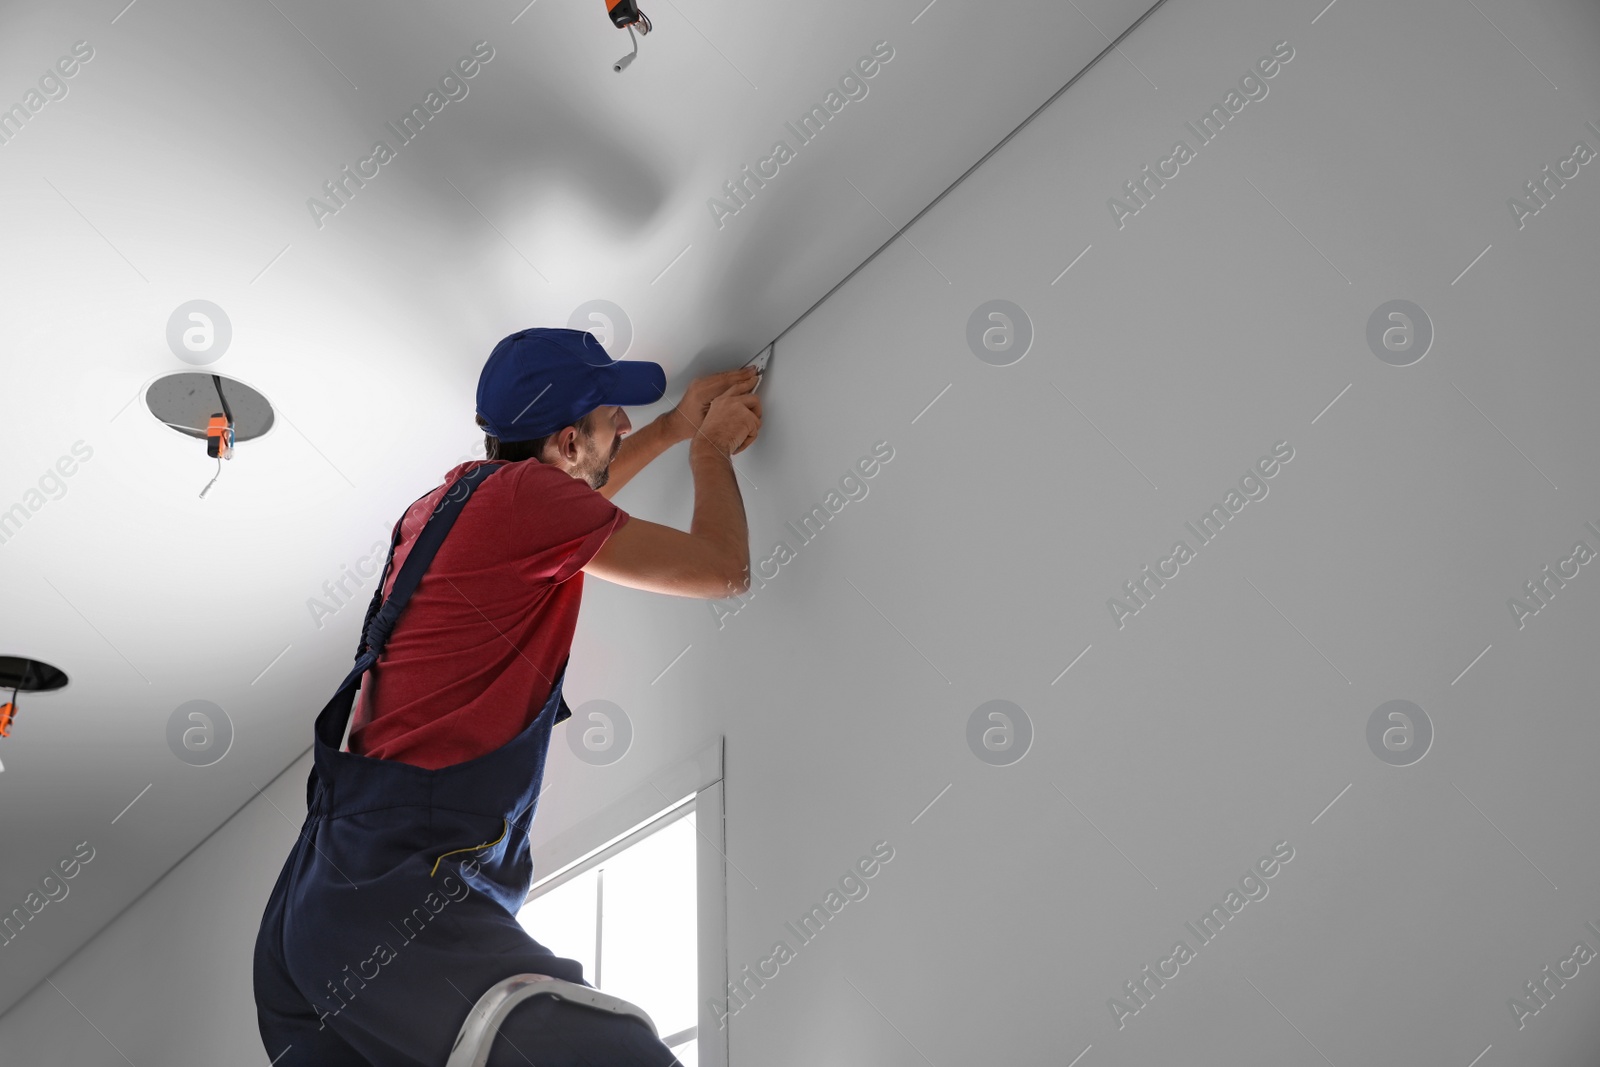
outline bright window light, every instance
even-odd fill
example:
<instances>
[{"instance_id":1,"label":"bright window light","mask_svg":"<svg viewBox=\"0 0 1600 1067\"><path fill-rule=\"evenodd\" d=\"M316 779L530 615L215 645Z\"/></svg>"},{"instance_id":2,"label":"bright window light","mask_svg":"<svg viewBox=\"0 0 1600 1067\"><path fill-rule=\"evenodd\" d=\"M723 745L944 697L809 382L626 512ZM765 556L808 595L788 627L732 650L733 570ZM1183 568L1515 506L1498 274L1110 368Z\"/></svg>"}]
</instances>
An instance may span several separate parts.
<instances>
[{"instance_id":1,"label":"bright window light","mask_svg":"<svg viewBox=\"0 0 1600 1067\"><path fill-rule=\"evenodd\" d=\"M660 1035L686 1067L697 1067L697 846L693 805L676 805L654 825L647 824L619 850L601 849L596 859L581 863L536 891L517 916L525 931L556 954L582 963L586 980L597 988L638 1005L650 1015Z\"/></svg>"}]
</instances>

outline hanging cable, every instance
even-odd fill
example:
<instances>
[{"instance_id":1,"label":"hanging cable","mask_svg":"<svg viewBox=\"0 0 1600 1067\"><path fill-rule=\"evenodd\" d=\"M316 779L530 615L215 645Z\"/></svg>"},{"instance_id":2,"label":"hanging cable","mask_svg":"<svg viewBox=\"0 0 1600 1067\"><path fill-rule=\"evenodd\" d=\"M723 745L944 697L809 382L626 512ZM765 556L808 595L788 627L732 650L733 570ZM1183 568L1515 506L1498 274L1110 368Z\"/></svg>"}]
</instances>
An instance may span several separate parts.
<instances>
[{"instance_id":1,"label":"hanging cable","mask_svg":"<svg viewBox=\"0 0 1600 1067\"><path fill-rule=\"evenodd\" d=\"M628 29L633 49L631 54L623 57L614 64L613 71L619 73L631 64L638 54L638 43L634 28L638 26L637 36L648 35L653 27L648 17L639 9L636 0L606 0L606 4L611 20L616 27Z\"/></svg>"},{"instance_id":2,"label":"hanging cable","mask_svg":"<svg viewBox=\"0 0 1600 1067\"><path fill-rule=\"evenodd\" d=\"M630 54L621 58L614 66L614 71L619 73L632 63L638 54L638 44L631 23L628 28L633 46L633 52Z\"/></svg>"},{"instance_id":3,"label":"hanging cable","mask_svg":"<svg viewBox=\"0 0 1600 1067\"><path fill-rule=\"evenodd\" d=\"M208 491L213 486L220 475L222 464L220 457L217 463L217 472L213 477L201 491L199 496L202 500Z\"/></svg>"}]
</instances>

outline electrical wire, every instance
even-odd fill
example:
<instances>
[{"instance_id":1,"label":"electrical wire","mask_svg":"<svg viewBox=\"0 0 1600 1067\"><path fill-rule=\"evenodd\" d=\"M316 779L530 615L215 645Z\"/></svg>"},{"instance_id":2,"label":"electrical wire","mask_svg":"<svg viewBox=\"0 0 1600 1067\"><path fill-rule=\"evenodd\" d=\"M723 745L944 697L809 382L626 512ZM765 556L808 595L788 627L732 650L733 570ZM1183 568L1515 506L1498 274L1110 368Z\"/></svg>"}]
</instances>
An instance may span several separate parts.
<instances>
[{"instance_id":1,"label":"electrical wire","mask_svg":"<svg viewBox=\"0 0 1600 1067\"><path fill-rule=\"evenodd\" d=\"M230 409L222 390L222 386L220 376L213 374L212 377L219 399L222 405L224 414L230 426L234 421Z\"/></svg>"},{"instance_id":2,"label":"electrical wire","mask_svg":"<svg viewBox=\"0 0 1600 1067\"><path fill-rule=\"evenodd\" d=\"M637 39L634 34L633 26L630 23L627 27L633 47L632 53L623 57L613 65L614 72L620 73L635 60L638 54L638 48Z\"/></svg>"},{"instance_id":3,"label":"electrical wire","mask_svg":"<svg viewBox=\"0 0 1600 1067\"><path fill-rule=\"evenodd\" d=\"M208 491L220 476L222 461L220 456L217 461L217 472L206 486L200 493L199 497L203 499Z\"/></svg>"}]
</instances>

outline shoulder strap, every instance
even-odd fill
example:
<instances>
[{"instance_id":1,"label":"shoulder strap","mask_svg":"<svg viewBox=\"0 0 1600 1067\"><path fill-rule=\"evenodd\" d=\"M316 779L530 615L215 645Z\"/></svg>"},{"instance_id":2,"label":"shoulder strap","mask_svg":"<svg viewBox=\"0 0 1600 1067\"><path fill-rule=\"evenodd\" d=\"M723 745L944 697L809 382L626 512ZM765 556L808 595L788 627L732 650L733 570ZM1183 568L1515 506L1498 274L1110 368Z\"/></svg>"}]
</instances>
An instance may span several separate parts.
<instances>
[{"instance_id":1,"label":"shoulder strap","mask_svg":"<svg viewBox=\"0 0 1600 1067\"><path fill-rule=\"evenodd\" d=\"M358 663L364 659L375 662L380 655L402 612L465 504L479 484L506 464L485 463L471 470L451 484L435 507L408 554L387 600L383 599L384 587L393 564L395 550L400 540L404 514L395 526L389 554L368 611L356 657Z\"/></svg>"},{"instance_id":2,"label":"shoulder strap","mask_svg":"<svg viewBox=\"0 0 1600 1067\"><path fill-rule=\"evenodd\" d=\"M385 589L392 566L395 551L400 541L404 516L403 512L401 517L394 526L386 560L364 618L355 659L359 661L367 650L367 632L371 625L383 602Z\"/></svg>"},{"instance_id":3,"label":"shoulder strap","mask_svg":"<svg viewBox=\"0 0 1600 1067\"><path fill-rule=\"evenodd\" d=\"M403 610L466 502L480 483L507 464L485 463L466 473L449 486L431 514L408 554L387 600L383 598L384 586L391 571L404 517L396 524L388 557L366 617L355 664L318 716L314 728L315 739L330 751L338 752L353 707L354 693L363 675L375 664ZM308 781L307 804L313 804L318 772L314 769Z\"/></svg>"}]
</instances>

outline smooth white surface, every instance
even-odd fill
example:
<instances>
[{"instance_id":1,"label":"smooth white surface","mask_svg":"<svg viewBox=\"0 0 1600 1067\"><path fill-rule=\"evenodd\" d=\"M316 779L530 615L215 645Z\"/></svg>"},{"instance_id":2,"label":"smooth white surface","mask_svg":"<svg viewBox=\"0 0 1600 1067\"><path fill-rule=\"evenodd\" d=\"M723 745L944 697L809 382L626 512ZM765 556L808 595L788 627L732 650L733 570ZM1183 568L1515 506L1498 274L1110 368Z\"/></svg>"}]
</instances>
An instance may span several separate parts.
<instances>
[{"instance_id":1,"label":"smooth white surface","mask_svg":"<svg viewBox=\"0 0 1600 1067\"><path fill-rule=\"evenodd\" d=\"M1592 637L1599 622L1587 566L1520 630L1506 604L1600 519L1593 465L1595 178L1590 164L1519 231L1505 203L1600 121L1599 12L1589 2L1293 5L1171 2L777 345L761 442L739 461L756 560L783 537L795 553L720 629L708 610L593 584L574 657L578 701L604 693L634 716L639 748L609 769L556 761L548 815L564 816L663 764L636 757L726 734L729 956L734 973L755 967L879 840L895 855L729 1022L732 1064L933 1064L1380 1063L1585 1067L1595 1061L1598 984L1587 965L1520 1031L1507 1004L1599 921L1600 864L1575 831L1595 807ZM158 925L142 943L127 919L90 947L114 972L73 962L55 979L115 1041L188 1008L241 994L237 955L202 955ZM1105 203L1282 39L1296 57L1139 215L1117 230ZM1105 604L1282 439L1296 458L1124 628L1115 628ZM1107 1007L1278 840L1296 857L1121 1030ZM1437 334L1430 354L1408 369L1383 364L1366 345L1368 316L1395 297L1423 305ZM1410 768L1381 763L1365 741L1367 717L1396 697L1423 704L1436 728L1432 750ZM1008 368L988 365L966 346L968 317L994 297L1023 306L1036 331L1032 351ZM966 741L972 713L999 698L1023 707L1035 728L1032 749L1008 768L981 763ZM35 994L0 1023L0 1051L21 1057L66 1033L94 1064L94 1032ZM78 731L79 750L105 745L96 785L108 820L146 784L114 736ZM789 532L881 440L895 455L808 542ZM922 99L883 152L910 183L921 175L903 154L969 120ZM640 514L687 522L689 478L669 465L625 491ZM956 88L1033 73L1025 57L993 70L950 50L940 72ZM167 950L187 952L184 982L111 986ZM117 824L181 837L154 789ZM45 513L64 543L86 534L77 484ZM266 886L213 872L245 926ZM33 777L24 795L38 812L72 789ZM227 575L219 549L198 548L196 566L173 575ZM1002 975L945 997L950 972ZM108 675L102 707L136 683ZM283 737L304 736L304 712L284 715ZM138 600L108 617L134 632ZM197 1062L150 1043L151 1062ZM102 870L133 870L108 843ZM918 24L967 10L941 1Z\"/></svg>"}]
</instances>

